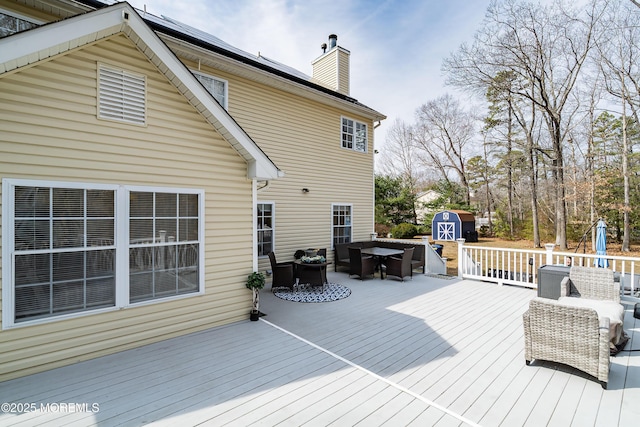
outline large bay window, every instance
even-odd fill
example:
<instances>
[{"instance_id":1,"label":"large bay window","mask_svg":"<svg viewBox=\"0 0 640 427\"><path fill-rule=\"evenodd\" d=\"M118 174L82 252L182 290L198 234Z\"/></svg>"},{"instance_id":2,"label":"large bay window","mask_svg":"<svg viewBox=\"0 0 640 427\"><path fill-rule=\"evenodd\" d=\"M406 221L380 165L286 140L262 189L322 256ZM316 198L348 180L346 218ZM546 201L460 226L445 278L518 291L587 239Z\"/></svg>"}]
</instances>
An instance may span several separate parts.
<instances>
[{"instance_id":1,"label":"large bay window","mask_svg":"<svg viewBox=\"0 0 640 427\"><path fill-rule=\"evenodd\" d=\"M203 192L199 190L149 188L94 184L60 183L4 179L2 196L3 327L27 322L102 309L112 309L140 302L202 292L203 281L202 266L202 236Z\"/></svg>"},{"instance_id":2,"label":"large bay window","mask_svg":"<svg viewBox=\"0 0 640 427\"><path fill-rule=\"evenodd\" d=\"M129 294L131 302L141 301L194 292L198 292L198 262L200 249L198 231L199 222L198 194L188 194L140 191L131 191L129 195Z\"/></svg>"},{"instance_id":3,"label":"large bay window","mask_svg":"<svg viewBox=\"0 0 640 427\"><path fill-rule=\"evenodd\" d=\"M13 228L13 251L8 253L13 265L13 280L15 304L14 321L18 321L104 307L115 306L114 238L115 234L115 191L111 189L58 188L43 186L26 186L20 185L13 188L13 205L14 211ZM3 280L3 287L9 284Z\"/></svg>"}]
</instances>

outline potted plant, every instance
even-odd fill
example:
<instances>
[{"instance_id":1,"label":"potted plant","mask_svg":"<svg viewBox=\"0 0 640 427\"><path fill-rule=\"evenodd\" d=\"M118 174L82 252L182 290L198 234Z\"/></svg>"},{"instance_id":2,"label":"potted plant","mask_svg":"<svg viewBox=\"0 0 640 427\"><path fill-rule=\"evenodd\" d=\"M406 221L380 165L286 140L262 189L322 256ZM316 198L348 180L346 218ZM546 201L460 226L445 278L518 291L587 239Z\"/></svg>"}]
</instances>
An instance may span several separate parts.
<instances>
[{"instance_id":1,"label":"potted plant","mask_svg":"<svg viewBox=\"0 0 640 427\"><path fill-rule=\"evenodd\" d=\"M246 283L246 287L252 290L253 294L253 307L250 313L250 321L256 321L260 318L259 305L259 290L263 288L265 284L265 277L263 273L258 272L254 272L249 275Z\"/></svg>"}]
</instances>

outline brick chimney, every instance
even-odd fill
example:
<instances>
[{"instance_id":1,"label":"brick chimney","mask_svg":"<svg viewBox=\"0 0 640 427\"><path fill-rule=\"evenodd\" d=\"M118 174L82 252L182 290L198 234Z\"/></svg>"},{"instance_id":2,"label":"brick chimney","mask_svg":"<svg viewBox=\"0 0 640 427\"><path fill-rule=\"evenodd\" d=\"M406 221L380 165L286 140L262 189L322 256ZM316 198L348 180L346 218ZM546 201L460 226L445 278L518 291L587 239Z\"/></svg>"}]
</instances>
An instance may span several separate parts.
<instances>
[{"instance_id":1,"label":"brick chimney","mask_svg":"<svg viewBox=\"0 0 640 427\"><path fill-rule=\"evenodd\" d=\"M329 36L329 41L328 45L324 42L321 46L323 54L312 62L313 70L312 78L314 82L345 95L349 95L350 69L349 70L350 56L349 51L337 45L337 36L333 34Z\"/></svg>"}]
</instances>

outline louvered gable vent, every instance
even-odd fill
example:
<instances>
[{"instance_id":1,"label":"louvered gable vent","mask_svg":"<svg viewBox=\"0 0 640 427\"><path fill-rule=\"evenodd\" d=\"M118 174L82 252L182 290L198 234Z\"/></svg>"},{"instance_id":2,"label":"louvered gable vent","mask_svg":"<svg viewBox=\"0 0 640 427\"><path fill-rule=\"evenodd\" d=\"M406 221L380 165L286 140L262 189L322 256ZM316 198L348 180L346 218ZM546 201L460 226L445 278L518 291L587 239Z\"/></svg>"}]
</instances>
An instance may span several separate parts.
<instances>
[{"instance_id":1,"label":"louvered gable vent","mask_svg":"<svg viewBox=\"0 0 640 427\"><path fill-rule=\"evenodd\" d=\"M116 120L134 124L144 125L146 121L146 80L144 75L136 74L120 69L99 65L99 84L98 117L104 119Z\"/></svg>"}]
</instances>

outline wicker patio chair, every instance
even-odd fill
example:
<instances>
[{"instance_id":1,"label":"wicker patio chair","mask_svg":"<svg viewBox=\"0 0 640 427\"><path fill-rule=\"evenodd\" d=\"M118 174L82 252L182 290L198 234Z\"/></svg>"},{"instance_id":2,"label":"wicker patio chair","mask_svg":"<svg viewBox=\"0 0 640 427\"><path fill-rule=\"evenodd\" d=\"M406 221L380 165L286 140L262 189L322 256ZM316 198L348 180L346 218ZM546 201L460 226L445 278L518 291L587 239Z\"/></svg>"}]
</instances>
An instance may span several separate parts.
<instances>
[{"instance_id":1,"label":"wicker patio chair","mask_svg":"<svg viewBox=\"0 0 640 427\"><path fill-rule=\"evenodd\" d=\"M295 285L294 264L293 262L282 262L280 263L276 262L276 258L274 253L270 252L268 255L270 260L272 271L272 289L284 287L289 288L293 290Z\"/></svg>"},{"instance_id":2,"label":"wicker patio chair","mask_svg":"<svg viewBox=\"0 0 640 427\"><path fill-rule=\"evenodd\" d=\"M616 352L616 347L624 344L626 337L623 329L624 315L624 308L620 303L620 283L614 281L613 271L604 268L572 266L569 273L569 277L564 279L561 284L560 295L558 301L566 305L592 308L596 310L600 317L608 317L610 321L610 346L612 351Z\"/></svg>"},{"instance_id":3,"label":"wicker patio chair","mask_svg":"<svg viewBox=\"0 0 640 427\"><path fill-rule=\"evenodd\" d=\"M366 276L371 275L372 277L375 273L376 262L372 256L363 256L361 252L361 248L355 247L349 247L350 269L349 276L354 275L358 275L361 280Z\"/></svg>"},{"instance_id":4,"label":"wicker patio chair","mask_svg":"<svg viewBox=\"0 0 640 427\"><path fill-rule=\"evenodd\" d=\"M387 276L392 276L397 277L404 281L404 277L408 276L412 277L412 259L414 251L414 248L406 248L403 253L402 258L392 257L388 257L385 262L386 268L386 272Z\"/></svg>"},{"instance_id":5,"label":"wicker patio chair","mask_svg":"<svg viewBox=\"0 0 640 427\"><path fill-rule=\"evenodd\" d=\"M620 304L620 284L614 281L614 275L612 270L602 268L590 267L572 266L569 273L569 277L563 279L561 286L561 297L566 296L578 296L582 298L597 300L609 300Z\"/></svg>"},{"instance_id":6,"label":"wicker patio chair","mask_svg":"<svg viewBox=\"0 0 640 427\"><path fill-rule=\"evenodd\" d=\"M528 312L524 312L523 319L525 342L525 359L528 366L532 360L537 359L556 362L571 366L596 378L605 390L607 386L610 362L609 333L609 317L600 317L594 309L586 307L572 307L551 299L536 297L530 301Z\"/></svg>"}]
</instances>

